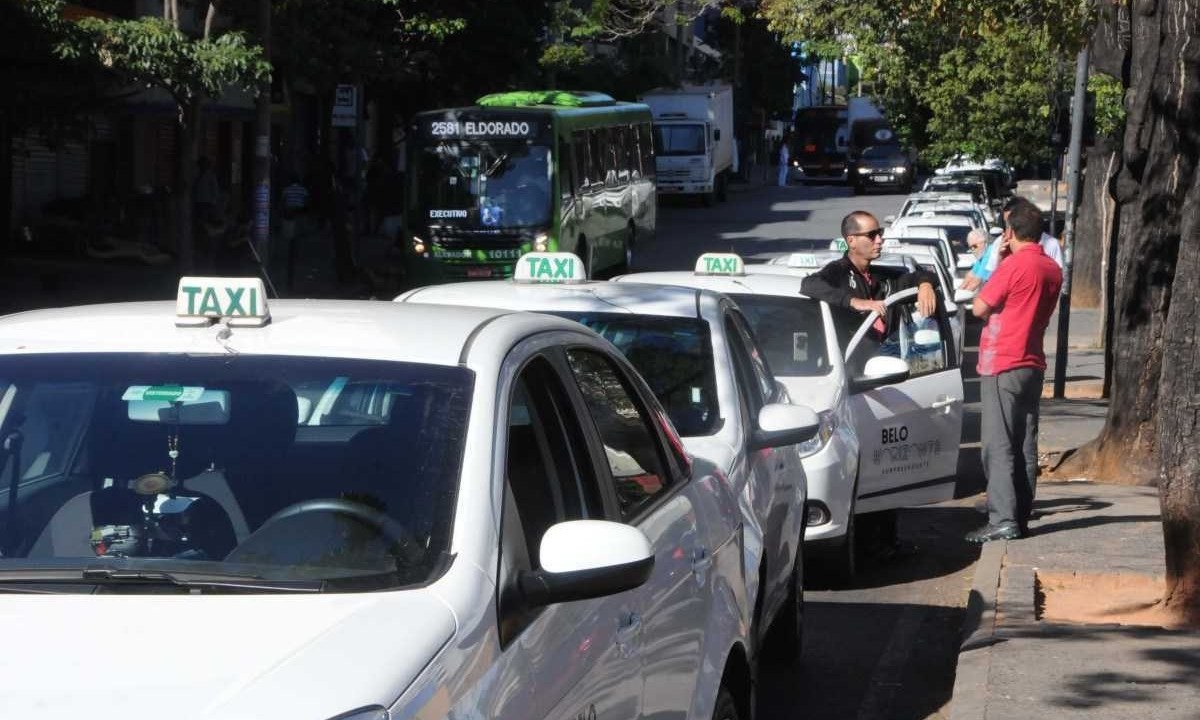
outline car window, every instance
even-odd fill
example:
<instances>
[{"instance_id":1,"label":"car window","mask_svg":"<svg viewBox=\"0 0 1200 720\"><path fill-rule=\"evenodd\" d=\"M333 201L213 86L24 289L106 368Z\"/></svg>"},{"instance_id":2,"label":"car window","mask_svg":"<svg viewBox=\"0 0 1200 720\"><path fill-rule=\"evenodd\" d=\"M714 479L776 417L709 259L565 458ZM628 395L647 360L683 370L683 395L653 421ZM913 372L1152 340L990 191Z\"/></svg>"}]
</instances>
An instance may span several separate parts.
<instances>
[{"instance_id":1,"label":"car window","mask_svg":"<svg viewBox=\"0 0 1200 720\"><path fill-rule=\"evenodd\" d=\"M910 377L917 377L947 369L950 364L949 346L952 342L947 324L939 322L939 316L925 317L917 311L915 296L890 306L885 330L881 333L871 330L853 350L851 356L847 358L853 376L861 374L867 360L875 356L890 356L905 360L909 364Z\"/></svg>"},{"instance_id":2,"label":"car window","mask_svg":"<svg viewBox=\"0 0 1200 720\"><path fill-rule=\"evenodd\" d=\"M539 568L538 556L542 536L551 525L568 520L604 517L595 477L587 461L587 450L578 425L557 374L545 358L537 358L523 370L515 385L509 407L505 466L507 483L513 498L532 568Z\"/></svg>"},{"instance_id":3,"label":"car window","mask_svg":"<svg viewBox=\"0 0 1200 720\"><path fill-rule=\"evenodd\" d=\"M573 373L604 448L622 518L628 521L669 490L670 478L664 471L663 461L650 416L638 401L623 374L610 359L595 351L583 349L573 349L567 352L568 363Z\"/></svg>"},{"instance_id":4,"label":"car window","mask_svg":"<svg viewBox=\"0 0 1200 720\"><path fill-rule=\"evenodd\" d=\"M708 324L701 319L614 313L578 313L560 312L555 314L575 320L589 327L617 347L645 380L681 435L687 437L711 435L719 430L721 421L716 390L711 337Z\"/></svg>"},{"instance_id":5,"label":"car window","mask_svg":"<svg viewBox=\"0 0 1200 720\"><path fill-rule=\"evenodd\" d=\"M733 295L750 325L772 371L781 377L814 377L828 374L832 368L828 354L823 319L819 302L808 298L775 296L756 294Z\"/></svg>"},{"instance_id":6,"label":"car window","mask_svg":"<svg viewBox=\"0 0 1200 720\"><path fill-rule=\"evenodd\" d=\"M729 347L734 369L735 376L741 395L746 403L750 418L755 418L767 399L768 394L758 381L753 368L753 363L750 357L750 351L747 347L731 316L727 315L725 321L726 341Z\"/></svg>"},{"instance_id":7,"label":"car window","mask_svg":"<svg viewBox=\"0 0 1200 720\"><path fill-rule=\"evenodd\" d=\"M774 374L763 351L745 319L740 313L730 312L728 318L732 320L749 358L754 380L761 393L764 402L770 401L776 390Z\"/></svg>"},{"instance_id":8,"label":"car window","mask_svg":"<svg viewBox=\"0 0 1200 720\"><path fill-rule=\"evenodd\" d=\"M399 587L426 581L441 565L447 550L474 374L464 368L342 358L148 353L66 353L0 357L0 436L21 436L21 478L28 478L16 506L0 506L0 525L8 529L0 567L53 560L66 566L100 558L132 571L145 567L186 572L198 562L211 572L249 573L265 580L342 582L361 575L386 576L379 587ZM34 482L57 473L67 482ZM6 467L0 483L13 476Z\"/></svg>"}]
</instances>

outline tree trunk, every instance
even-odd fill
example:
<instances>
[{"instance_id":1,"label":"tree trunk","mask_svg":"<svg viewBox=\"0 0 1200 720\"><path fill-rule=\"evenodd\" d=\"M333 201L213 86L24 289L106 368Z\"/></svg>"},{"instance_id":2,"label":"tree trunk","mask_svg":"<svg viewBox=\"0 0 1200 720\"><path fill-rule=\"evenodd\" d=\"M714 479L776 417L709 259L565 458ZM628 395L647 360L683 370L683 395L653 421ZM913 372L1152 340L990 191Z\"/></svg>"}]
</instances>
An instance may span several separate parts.
<instances>
[{"instance_id":1,"label":"tree trunk","mask_svg":"<svg viewBox=\"0 0 1200 720\"><path fill-rule=\"evenodd\" d=\"M1153 207L1161 213L1151 221L1168 257L1178 252L1168 296L1159 397L1164 399L1159 408L1158 442L1160 467L1159 486L1167 569L1167 604L1194 622L1200 622L1200 457L1196 452L1200 418L1200 349L1197 328L1200 323L1200 139L1200 48L1195 47L1196 36L1200 34L1200 10L1195 3L1178 5L1161 0L1158 7L1163 37L1159 57L1161 71L1155 75L1151 102L1156 123L1162 127L1159 154L1150 158L1159 201Z\"/></svg>"},{"instance_id":2,"label":"tree trunk","mask_svg":"<svg viewBox=\"0 0 1200 720\"><path fill-rule=\"evenodd\" d=\"M200 102L180 104L177 121L178 145L176 156L176 190L173 201L175 218L177 261L181 275L193 273L196 268L196 261L192 196L200 139L198 124L200 113Z\"/></svg>"},{"instance_id":3,"label":"tree trunk","mask_svg":"<svg viewBox=\"0 0 1200 720\"><path fill-rule=\"evenodd\" d=\"M1200 621L1200 458L1195 451L1200 423L1200 347L1196 338L1200 315L1200 42L1200 4L1157 0L1137 0L1128 11L1130 31L1125 71L1127 121L1115 193L1119 215L1111 334L1113 355L1112 394L1105 426L1098 440L1080 454L1095 476L1111 478L1158 478L1167 568L1167 605L1194 621Z\"/></svg>"},{"instance_id":4,"label":"tree trunk","mask_svg":"<svg viewBox=\"0 0 1200 720\"><path fill-rule=\"evenodd\" d=\"M1113 231L1114 203L1109 190L1109 182L1118 165L1118 149L1110 142L1102 142L1088 149L1084 165L1085 169L1073 258L1071 301L1073 307L1097 308L1103 305L1105 272L1107 268L1106 253L1111 243Z\"/></svg>"}]
</instances>

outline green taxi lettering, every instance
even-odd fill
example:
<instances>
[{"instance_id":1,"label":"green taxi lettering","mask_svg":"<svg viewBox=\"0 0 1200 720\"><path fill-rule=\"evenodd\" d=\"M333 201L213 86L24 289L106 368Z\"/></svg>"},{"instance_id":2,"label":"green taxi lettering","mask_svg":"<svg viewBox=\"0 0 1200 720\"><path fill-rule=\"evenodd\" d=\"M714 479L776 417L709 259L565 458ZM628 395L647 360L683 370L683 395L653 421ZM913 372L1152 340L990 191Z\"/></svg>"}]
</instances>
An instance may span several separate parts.
<instances>
[{"instance_id":1,"label":"green taxi lettering","mask_svg":"<svg viewBox=\"0 0 1200 720\"><path fill-rule=\"evenodd\" d=\"M225 296L224 306L215 287L184 286L179 289L187 297L187 315L214 314L224 316L254 316L258 315L257 288L221 288Z\"/></svg>"},{"instance_id":2,"label":"green taxi lettering","mask_svg":"<svg viewBox=\"0 0 1200 720\"><path fill-rule=\"evenodd\" d=\"M736 258L729 257L725 258L713 257L706 257L705 262L706 273L735 273L737 268Z\"/></svg>"},{"instance_id":3,"label":"green taxi lettering","mask_svg":"<svg viewBox=\"0 0 1200 720\"><path fill-rule=\"evenodd\" d=\"M556 280L562 279L571 280L574 274L574 260L570 258L558 258L530 257L525 260L529 265L530 277L535 279Z\"/></svg>"}]
</instances>

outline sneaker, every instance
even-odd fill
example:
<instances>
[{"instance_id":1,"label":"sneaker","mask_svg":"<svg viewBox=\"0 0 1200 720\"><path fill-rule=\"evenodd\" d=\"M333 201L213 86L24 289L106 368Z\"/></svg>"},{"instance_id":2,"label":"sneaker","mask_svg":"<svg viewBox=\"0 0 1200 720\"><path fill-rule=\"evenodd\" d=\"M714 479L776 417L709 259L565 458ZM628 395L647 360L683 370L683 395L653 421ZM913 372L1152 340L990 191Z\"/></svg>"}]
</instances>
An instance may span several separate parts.
<instances>
[{"instance_id":1,"label":"sneaker","mask_svg":"<svg viewBox=\"0 0 1200 720\"><path fill-rule=\"evenodd\" d=\"M1000 525L987 524L969 533L964 537L968 543L980 544L997 540L1008 540L1017 539L1022 536L1020 527L1015 523L1004 523Z\"/></svg>"}]
</instances>

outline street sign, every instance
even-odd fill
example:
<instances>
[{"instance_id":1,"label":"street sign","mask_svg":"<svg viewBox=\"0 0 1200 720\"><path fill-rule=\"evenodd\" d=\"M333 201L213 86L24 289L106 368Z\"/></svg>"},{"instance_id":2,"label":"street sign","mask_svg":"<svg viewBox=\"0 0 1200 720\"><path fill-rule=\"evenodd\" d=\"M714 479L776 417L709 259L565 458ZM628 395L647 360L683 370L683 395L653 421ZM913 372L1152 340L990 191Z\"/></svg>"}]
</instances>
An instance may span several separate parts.
<instances>
[{"instance_id":1,"label":"street sign","mask_svg":"<svg viewBox=\"0 0 1200 720\"><path fill-rule=\"evenodd\" d=\"M338 84L335 89L332 111L332 127L356 127L358 116L358 94L356 85L344 84Z\"/></svg>"}]
</instances>

